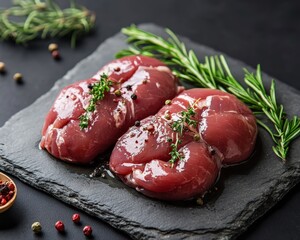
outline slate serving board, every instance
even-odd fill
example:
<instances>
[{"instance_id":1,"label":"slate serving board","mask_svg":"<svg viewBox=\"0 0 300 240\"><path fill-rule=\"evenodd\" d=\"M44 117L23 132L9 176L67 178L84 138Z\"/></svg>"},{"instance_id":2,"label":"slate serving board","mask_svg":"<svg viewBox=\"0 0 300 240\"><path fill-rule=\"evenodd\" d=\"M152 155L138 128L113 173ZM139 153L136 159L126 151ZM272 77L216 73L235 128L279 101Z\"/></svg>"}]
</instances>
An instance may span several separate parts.
<instances>
[{"instance_id":1,"label":"slate serving board","mask_svg":"<svg viewBox=\"0 0 300 240\"><path fill-rule=\"evenodd\" d=\"M113 226L126 232L135 239L222 239L235 238L283 197L300 179L299 138L292 145L287 163L284 165L276 158L271 149L272 141L266 132L260 129L256 151L250 161L240 166L223 169L218 186L218 190L208 198L206 203L202 206L191 203L182 204L163 202L147 198L122 184L117 179L111 178L106 179L89 177L95 166L83 167L75 166L58 161L45 152L39 149L38 145L41 137L40 133L45 116L61 88L76 81L90 77L103 65L114 58L114 54L121 49L126 48L125 37L119 33L101 44L94 53L79 63L61 79L57 81L53 88L30 106L13 116L0 130L0 169L17 177L23 181L65 202L81 209L107 222ZM300 115L300 110L298 105L300 101L300 92L277 80L277 86L279 99L285 106L287 112L296 115ZM208 47L194 43L182 37L188 48L193 49L200 59L207 55L221 54ZM242 67L246 67L251 71L255 71L241 62L227 56L227 61L237 79L243 79ZM150 24L142 24L141 28L159 35L165 36L163 28ZM266 84L270 84L271 78L263 73Z\"/></svg>"}]
</instances>

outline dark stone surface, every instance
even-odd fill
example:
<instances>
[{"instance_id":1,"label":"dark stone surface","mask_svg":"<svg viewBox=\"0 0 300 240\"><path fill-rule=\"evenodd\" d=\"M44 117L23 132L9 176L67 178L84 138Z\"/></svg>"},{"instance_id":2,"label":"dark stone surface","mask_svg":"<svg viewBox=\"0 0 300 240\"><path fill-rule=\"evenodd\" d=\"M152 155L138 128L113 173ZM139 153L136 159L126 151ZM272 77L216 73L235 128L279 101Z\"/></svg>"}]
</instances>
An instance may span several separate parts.
<instances>
[{"instance_id":1,"label":"dark stone surface","mask_svg":"<svg viewBox=\"0 0 300 240\"><path fill-rule=\"evenodd\" d=\"M33 186L46 192L63 201L102 219L113 226L129 233L135 239L162 239L166 238L177 239L185 237L192 239L220 239L228 237L236 237L284 196L300 179L299 138L292 146L289 161L284 165L275 157L271 149L272 143L270 138L264 131L260 131L256 151L251 161L243 165L223 170L218 186L219 190L216 194L210 197L204 206L198 206L191 204L178 204L156 201L145 197L126 187L114 179L90 178L89 174L93 171L93 167L84 168L63 163L52 158L44 151L39 150L38 145L40 138L40 133L45 115L62 87L78 80L91 76L104 64L114 58L114 53L127 46L124 42L124 37L119 34L105 42L90 56L82 61L55 84L53 88L29 107L14 115L0 130L0 169L10 173ZM300 101L300 96L298 91L278 81L277 86L279 99L286 107L286 112L299 115L300 111L297 106ZM193 48L201 60L203 56L219 53L211 49L185 39L188 48ZM237 78L242 80L242 68L247 65L228 57L227 59L233 73ZM163 35L162 29L153 25L144 25L144 29ZM266 85L270 83L271 77L264 75Z\"/></svg>"}]
</instances>

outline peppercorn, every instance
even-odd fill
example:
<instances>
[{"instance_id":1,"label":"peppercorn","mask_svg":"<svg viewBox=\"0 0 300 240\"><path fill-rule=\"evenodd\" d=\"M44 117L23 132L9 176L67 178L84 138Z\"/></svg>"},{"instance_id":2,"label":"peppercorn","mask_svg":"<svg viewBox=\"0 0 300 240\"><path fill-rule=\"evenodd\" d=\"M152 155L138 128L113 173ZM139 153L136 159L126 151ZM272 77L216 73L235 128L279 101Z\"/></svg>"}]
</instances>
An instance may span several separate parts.
<instances>
[{"instance_id":1,"label":"peppercorn","mask_svg":"<svg viewBox=\"0 0 300 240\"><path fill-rule=\"evenodd\" d=\"M116 67L115 66L114 71L119 72L121 70L120 67Z\"/></svg>"},{"instance_id":2,"label":"peppercorn","mask_svg":"<svg viewBox=\"0 0 300 240\"><path fill-rule=\"evenodd\" d=\"M7 202L11 199L11 195L7 194L5 197L5 198Z\"/></svg>"},{"instance_id":3,"label":"peppercorn","mask_svg":"<svg viewBox=\"0 0 300 240\"><path fill-rule=\"evenodd\" d=\"M38 234L39 233L42 231L42 227L40 223L41 222L34 222L31 226L31 228L33 232Z\"/></svg>"},{"instance_id":4,"label":"peppercorn","mask_svg":"<svg viewBox=\"0 0 300 240\"><path fill-rule=\"evenodd\" d=\"M171 118L170 114L165 114L165 118L166 120L170 120Z\"/></svg>"},{"instance_id":5,"label":"peppercorn","mask_svg":"<svg viewBox=\"0 0 300 240\"><path fill-rule=\"evenodd\" d=\"M53 59L58 60L61 58L60 54L58 50L54 50L51 54L53 58Z\"/></svg>"},{"instance_id":6,"label":"peppercorn","mask_svg":"<svg viewBox=\"0 0 300 240\"><path fill-rule=\"evenodd\" d=\"M58 45L55 43L51 43L50 45L49 43L48 49L51 53L52 52L56 50L58 50Z\"/></svg>"},{"instance_id":7,"label":"peppercorn","mask_svg":"<svg viewBox=\"0 0 300 240\"><path fill-rule=\"evenodd\" d=\"M85 236L90 237L92 234L92 230L91 226L86 226L83 228L83 232Z\"/></svg>"},{"instance_id":8,"label":"peppercorn","mask_svg":"<svg viewBox=\"0 0 300 240\"><path fill-rule=\"evenodd\" d=\"M119 97L120 96L123 94L121 93L120 89L118 89L114 91L114 94Z\"/></svg>"},{"instance_id":9,"label":"peppercorn","mask_svg":"<svg viewBox=\"0 0 300 240\"><path fill-rule=\"evenodd\" d=\"M150 132L154 131L154 126L151 124L147 126L147 130Z\"/></svg>"},{"instance_id":10,"label":"peppercorn","mask_svg":"<svg viewBox=\"0 0 300 240\"><path fill-rule=\"evenodd\" d=\"M131 97L132 100L136 100L137 99L137 95L136 94L132 94Z\"/></svg>"},{"instance_id":11,"label":"peppercorn","mask_svg":"<svg viewBox=\"0 0 300 240\"><path fill-rule=\"evenodd\" d=\"M170 105L171 104L171 100L166 100L165 103L165 105Z\"/></svg>"},{"instance_id":12,"label":"peppercorn","mask_svg":"<svg viewBox=\"0 0 300 240\"><path fill-rule=\"evenodd\" d=\"M7 202L8 201L4 198L2 198L0 206L1 205L5 205Z\"/></svg>"},{"instance_id":13,"label":"peppercorn","mask_svg":"<svg viewBox=\"0 0 300 240\"><path fill-rule=\"evenodd\" d=\"M57 231L62 232L64 232L65 229L64 224L62 221L57 221L55 224L55 229L56 227Z\"/></svg>"},{"instance_id":14,"label":"peppercorn","mask_svg":"<svg viewBox=\"0 0 300 240\"><path fill-rule=\"evenodd\" d=\"M215 155L216 154L216 150L214 149L210 149L210 153L211 155Z\"/></svg>"},{"instance_id":15,"label":"peppercorn","mask_svg":"<svg viewBox=\"0 0 300 240\"><path fill-rule=\"evenodd\" d=\"M4 62L0 62L0 73L5 73L5 63Z\"/></svg>"},{"instance_id":16,"label":"peppercorn","mask_svg":"<svg viewBox=\"0 0 300 240\"><path fill-rule=\"evenodd\" d=\"M73 214L72 219L73 222L77 224L80 222L80 215L78 213L74 213L76 214Z\"/></svg>"},{"instance_id":17,"label":"peppercorn","mask_svg":"<svg viewBox=\"0 0 300 240\"><path fill-rule=\"evenodd\" d=\"M194 137L194 141L199 141L200 139L200 135L199 134L195 134Z\"/></svg>"},{"instance_id":18,"label":"peppercorn","mask_svg":"<svg viewBox=\"0 0 300 240\"><path fill-rule=\"evenodd\" d=\"M202 198L198 198L196 201L197 204L202 206L204 203Z\"/></svg>"},{"instance_id":19,"label":"peppercorn","mask_svg":"<svg viewBox=\"0 0 300 240\"><path fill-rule=\"evenodd\" d=\"M136 120L134 125L137 127L141 126L140 125L140 121L137 120L137 122Z\"/></svg>"},{"instance_id":20,"label":"peppercorn","mask_svg":"<svg viewBox=\"0 0 300 240\"><path fill-rule=\"evenodd\" d=\"M17 83L21 83L23 79L23 77L21 73L15 73L13 77L13 78Z\"/></svg>"},{"instance_id":21,"label":"peppercorn","mask_svg":"<svg viewBox=\"0 0 300 240\"><path fill-rule=\"evenodd\" d=\"M8 183L3 183L5 184L1 184L0 187L0 194L3 195L7 195L8 194L10 190L8 186Z\"/></svg>"},{"instance_id":22,"label":"peppercorn","mask_svg":"<svg viewBox=\"0 0 300 240\"><path fill-rule=\"evenodd\" d=\"M8 185L8 187L10 191L14 191L15 189L15 188L14 184L10 182Z\"/></svg>"},{"instance_id":23,"label":"peppercorn","mask_svg":"<svg viewBox=\"0 0 300 240\"><path fill-rule=\"evenodd\" d=\"M127 85L126 88L129 92L130 91L132 90L132 86L131 85Z\"/></svg>"}]
</instances>

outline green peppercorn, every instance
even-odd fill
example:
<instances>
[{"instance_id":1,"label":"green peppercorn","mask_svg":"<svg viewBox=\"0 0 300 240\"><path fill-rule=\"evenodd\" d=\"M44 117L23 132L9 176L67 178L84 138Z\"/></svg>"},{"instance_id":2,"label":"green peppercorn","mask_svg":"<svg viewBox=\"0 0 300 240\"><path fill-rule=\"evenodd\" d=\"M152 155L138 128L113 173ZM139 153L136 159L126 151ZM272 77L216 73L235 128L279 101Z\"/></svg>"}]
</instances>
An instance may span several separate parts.
<instances>
[{"instance_id":1,"label":"green peppercorn","mask_svg":"<svg viewBox=\"0 0 300 240\"><path fill-rule=\"evenodd\" d=\"M40 233L42 231L42 227L40 223L41 222L34 222L31 227L32 231L35 233Z\"/></svg>"},{"instance_id":2,"label":"green peppercorn","mask_svg":"<svg viewBox=\"0 0 300 240\"><path fill-rule=\"evenodd\" d=\"M165 105L170 105L171 104L171 100L166 100L165 103Z\"/></svg>"},{"instance_id":3,"label":"green peppercorn","mask_svg":"<svg viewBox=\"0 0 300 240\"><path fill-rule=\"evenodd\" d=\"M200 139L200 135L199 134L195 134L194 137L194 141L199 141Z\"/></svg>"},{"instance_id":4,"label":"green peppercorn","mask_svg":"<svg viewBox=\"0 0 300 240\"><path fill-rule=\"evenodd\" d=\"M122 94L120 90L121 89L118 89L114 91L114 94L118 97L120 97Z\"/></svg>"}]
</instances>

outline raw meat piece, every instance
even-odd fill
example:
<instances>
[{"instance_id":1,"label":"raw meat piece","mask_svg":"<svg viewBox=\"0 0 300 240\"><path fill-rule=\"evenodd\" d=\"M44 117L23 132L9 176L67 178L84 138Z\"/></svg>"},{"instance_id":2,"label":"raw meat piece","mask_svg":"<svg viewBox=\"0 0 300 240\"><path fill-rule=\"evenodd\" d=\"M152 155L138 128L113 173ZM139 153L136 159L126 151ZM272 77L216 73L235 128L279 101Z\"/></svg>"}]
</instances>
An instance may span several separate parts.
<instances>
[{"instance_id":1,"label":"raw meat piece","mask_svg":"<svg viewBox=\"0 0 300 240\"><path fill-rule=\"evenodd\" d=\"M232 95L218 90L204 89L191 89L183 92L171 101L171 105L166 105L155 115L142 120L140 126L133 126L119 139L112 153L110 160L110 167L126 184L151 197L167 200L183 200L202 195L216 182L222 165L236 164L247 159L252 153L255 143L257 132L256 119L248 107ZM189 127L189 130L184 131L178 150L183 154L183 159L176 161L174 167L170 162L171 142L175 142L176 134L172 129L171 125L181 117L181 111L187 111L188 107L193 107L195 112L193 119L197 121L197 128ZM195 135L201 138L194 138Z\"/></svg>"},{"instance_id":2,"label":"raw meat piece","mask_svg":"<svg viewBox=\"0 0 300 240\"><path fill-rule=\"evenodd\" d=\"M131 126L137 121L157 112L163 105L166 99L173 98L178 93L177 80L172 74L168 67L158 60L143 56L131 56L115 60L103 67L93 78L78 82L64 88L60 93L46 117L42 132L41 148L45 149L54 156L62 160L82 164L87 164L93 161L96 156L104 152L116 142L118 138ZM79 118L88 106L91 98L89 87L98 81L103 73L108 75L109 80L113 82L109 93L106 93L104 99L98 102L96 106L96 110L91 114L88 127L82 130L79 126ZM114 93L118 88L122 92L121 97Z\"/></svg>"}]
</instances>

